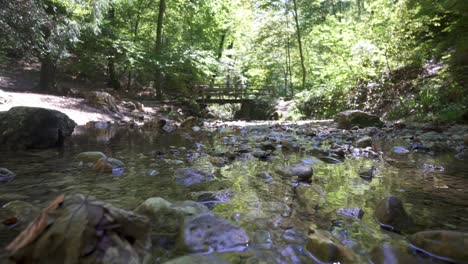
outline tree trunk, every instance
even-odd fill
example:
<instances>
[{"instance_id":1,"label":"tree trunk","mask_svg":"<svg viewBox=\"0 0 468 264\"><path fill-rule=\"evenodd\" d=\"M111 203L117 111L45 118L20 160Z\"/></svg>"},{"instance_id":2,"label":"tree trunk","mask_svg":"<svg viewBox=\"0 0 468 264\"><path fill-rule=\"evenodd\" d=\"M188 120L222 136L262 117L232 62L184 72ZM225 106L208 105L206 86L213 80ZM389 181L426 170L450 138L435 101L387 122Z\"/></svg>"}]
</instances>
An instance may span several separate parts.
<instances>
[{"instance_id":1,"label":"tree trunk","mask_svg":"<svg viewBox=\"0 0 468 264\"><path fill-rule=\"evenodd\" d=\"M115 69L115 65L114 56L115 52L113 50L111 56L109 56L108 61L108 86L109 86L116 90L119 90L121 86L116 74Z\"/></svg>"},{"instance_id":2,"label":"tree trunk","mask_svg":"<svg viewBox=\"0 0 468 264\"><path fill-rule=\"evenodd\" d=\"M57 68L56 66L56 62L52 57L51 55L47 55L47 56L41 59L40 78L38 88L38 90L43 91L52 92L56 90L56 72Z\"/></svg>"},{"instance_id":3,"label":"tree trunk","mask_svg":"<svg viewBox=\"0 0 468 264\"><path fill-rule=\"evenodd\" d=\"M111 87L116 90L120 90L120 83L117 77L117 75L115 71L115 57L117 52L116 52L115 48L111 45L108 52L109 52L107 62L108 69L107 67L108 74L108 78L107 85ZM113 5L111 3L109 10L108 16L112 28L109 32L109 37L113 40L115 40L115 36L113 32L113 26L115 25L115 10Z\"/></svg>"},{"instance_id":4,"label":"tree trunk","mask_svg":"<svg viewBox=\"0 0 468 264\"><path fill-rule=\"evenodd\" d=\"M357 0L356 3L358 10L358 18L362 17L361 16L362 10L362 4L361 0Z\"/></svg>"},{"instance_id":5,"label":"tree trunk","mask_svg":"<svg viewBox=\"0 0 468 264\"><path fill-rule=\"evenodd\" d=\"M133 36L132 38L132 42L135 43L138 35L138 31L139 27L141 13L139 12L137 15L137 17L135 23L132 28L132 32ZM132 82L132 77L133 79L132 73L133 69L131 64L129 67L127 79L127 90L130 90ZM141 6L140 5L139 10L141 10Z\"/></svg>"},{"instance_id":6,"label":"tree trunk","mask_svg":"<svg viewBox=\"0 0 468 264\"><path fill-rule=\"evenodd\" d=\"M218 52L217 61L219 62L222 56L223 52L225 39L228 31L226 30L225 30L222 35L220 41L219 47L218 48ZM211 79L209 88L212 89L214 85L215 80L218 74L218 73L217 69L214 74L213 74Z\"/></svg>"},{"instance_id":7,"label":"tree trunk","mask_svg":"<svg viewBox=\"0 0 468 264\"><path fill-rule=\"evenodd\" d=\"M160 59L162 52L162 33L164 17L166 6L165 0L160 0L159 5L159 10L157 23L156 36L155 50L156 56ZM161 70L162 70L160 65L159 64L156 68L155 85L157 95L157 99L162 99L163 91L161 82L162 80L162 74Z\"/></svg>"},{"instance_id":8,"label":"tree trunk","mask_svg":"<svg viewBox=\"0 0 468 264\"><path fill-rule=\"evenodd\" d=\"M306 89L305 88L306 74L306 70L305 65L303 52L302 45L302 41L301 36L300 27L298 19L297 5L296 1L298 0L293 0L293 8L296 28L298 43L300 56L302 72L302 90Z\"/></svg>"},{"instance_id":9,"label":"tree trunk","mask_svg":"<svg viewBox=\"0 0 468 264\"><path fill-rule=\"evenodd\" d=\"M291 57L291 44L289 30L289 8L287 4L286 5L286 21L287 29L286 48L287 53L286 56L286 87L288 87L289 86L291 98L292 97L294 96L294 89L292 81Z\"/></svg>"}]
</instances>

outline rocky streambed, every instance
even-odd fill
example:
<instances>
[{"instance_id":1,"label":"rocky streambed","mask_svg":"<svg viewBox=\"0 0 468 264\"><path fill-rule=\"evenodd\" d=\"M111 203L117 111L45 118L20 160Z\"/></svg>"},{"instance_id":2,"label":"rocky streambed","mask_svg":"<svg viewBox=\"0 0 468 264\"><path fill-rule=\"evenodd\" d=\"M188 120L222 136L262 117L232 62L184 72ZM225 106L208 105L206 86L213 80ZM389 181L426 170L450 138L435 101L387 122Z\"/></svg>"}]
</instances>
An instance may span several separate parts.
<instances>
[{"instance_id":1,"label":"rocky streambed","mask_svg":"<svg viewBox=\"0 0 468 264\"><path fill-rule=\"evenodd\" d=\"M366 120L365 129L347 120L344 126L330 121L293 123L277 122L205 122L205 126L188 126L184 128L162 129L149 126L117 125L78 127L63 149L0 152L0 183L0 242L2 261L7 259L11 252L4 249L38 214L62 193L65 198L49 216L46 228L26 246L13 254L16 260L40 260L49 263L63 263L64 251L75 257L71 263L187 263L317 263L330 262L353 263L468 263L466 252L468 225L468 170L466 150L468 127L375 123L373 128L372 118Z\"/></svg>"}]
</instances>

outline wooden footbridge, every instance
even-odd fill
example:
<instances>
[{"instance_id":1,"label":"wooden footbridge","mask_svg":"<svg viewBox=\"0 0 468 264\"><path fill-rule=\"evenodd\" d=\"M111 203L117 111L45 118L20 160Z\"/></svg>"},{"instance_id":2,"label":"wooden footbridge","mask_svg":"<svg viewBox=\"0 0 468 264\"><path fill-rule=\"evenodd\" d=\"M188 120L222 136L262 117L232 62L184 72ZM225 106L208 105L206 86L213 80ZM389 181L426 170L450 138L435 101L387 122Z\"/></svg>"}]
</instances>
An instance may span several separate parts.
<instances>
[{"instance_id":1,"label":"wooden footbridge","mask_svg":"<svg viewBox=\"0 0 468 264\"><path fill-rule=\"evenodd\" d=\"M236 85L214 84L194 84L191 88L191 92L194 98L198 103L207 104L216 104L239 103L245 103L243 102L264 98L270 98L274 96L276 91L275 87L257 87L242 85L243 84Z\"/></svg>"}]
</instances>

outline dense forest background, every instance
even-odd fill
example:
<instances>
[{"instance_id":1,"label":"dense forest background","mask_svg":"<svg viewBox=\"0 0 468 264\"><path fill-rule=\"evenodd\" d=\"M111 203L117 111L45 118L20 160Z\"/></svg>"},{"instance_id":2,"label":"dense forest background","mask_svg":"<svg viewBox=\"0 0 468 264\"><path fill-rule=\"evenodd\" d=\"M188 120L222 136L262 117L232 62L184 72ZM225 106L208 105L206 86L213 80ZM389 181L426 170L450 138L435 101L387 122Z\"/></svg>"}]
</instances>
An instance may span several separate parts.
<instances>
[{"instance_id":1,"label":"dense forest background","mask_svg":"<svg viewBox=\"0 0 468 264\"><path fill-rule=\"evenodd\" d=\"M143 94L161 99L191 97L191 86L198 83L210 84L221 83L228 86L243 85L253 89L269 88L275 96L293 100L295 106L287 118L293 119L330 117L341 110L360 109L385 115L388 119L406 117L424 121L468 121L467 69L468 57L468 2L463 0L260 0L92 0L19 0L0 2L0 63L15 60L26 60L40 63L40 81L36 90L51 93L65 93L59 83L67 79L85 84L92 88L102 84L129 95Z\"/></svg>"}]
</instances>

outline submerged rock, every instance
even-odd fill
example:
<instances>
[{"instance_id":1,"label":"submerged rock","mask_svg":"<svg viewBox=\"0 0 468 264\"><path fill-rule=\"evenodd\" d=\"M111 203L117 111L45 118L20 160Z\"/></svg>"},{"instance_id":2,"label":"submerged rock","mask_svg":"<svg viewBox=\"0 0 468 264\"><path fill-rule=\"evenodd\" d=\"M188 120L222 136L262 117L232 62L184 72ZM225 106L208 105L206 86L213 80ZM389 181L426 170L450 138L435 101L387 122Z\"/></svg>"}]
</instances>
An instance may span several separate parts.
<instances>
[{"instance_id":1,"label":"submerged rock","mask_svg":"<svg viewBox=\"0 0 468 264\"><path fill-rule=\"evenodd\" d=\"M354 208L341 208L337 210L338 213L345 216L357 219L361 219L363 217L364 213L364 211L360 208L356 207Z\"/></svg>"},{"instance_id":2,"label":"submerged rock","mask_svg":"<svg viewBox=\"0 0 468 264\"><path fill-rule=\"evenodd\" d=\"M353 254L351 250L345 247L338 242L334 240L329 232L320 230L315 230L313 233L309 234L306 249L321 261L326 262L354 263L356 263L356 258Z\"/></svg>"},{"instance_id":3,"label":"submerged rock","mask_svg":"<svg viewBox=\"0 0 468 264\"><path fill-rule=\"evenodd\" d=\"M302 181L310 181L313 175L313 170L311 166L300 163L298 164L294 164L288 167L284 168L281 169L277 171L279 174L285 177L292 177L296 176Z\"/></svg>"},{"instance_id":4,"label":"submerged rock","mask_svg":"<svg viewBox=\"0 0 468 264\"><path fill-rule=\"evenodd\" d=\"M39 208L30 203L18 200L13 201L9 202L6 204L0 209L2 210L4 215L8 217L13 217L17 218L20 225L25 225L33 220L40 212Z\"/></svg>"},{"instance_id":5,"label":"submerged rock","mask_svg":"<svg viewBox=\"0 0 468 264\"><path fill-rule=\"evenodd\" d=\"M9 170L5 168L0 168L0 183L6 183L11 182L16 175L12 172Z\"/></svg>"},{"instance_id":6,"label":"submerged rock","mask_svg":"<svg viewBox=\"0 0 468 264\"><path fill-rule=\"evenodd\" d=\"M214 255L186 255L188 256L184 256L176 258L166 262L163 263L165 264L227 264L229 263L219 257Z\"/></svg>"},{"instance_id":7,"label":"submerged rock","mask_svg":"<svg viewBox=\"0 0 468 264\"><path fill-rule=\"evenodd\" d=\"M263 180L268 183L269 181L270 183L273 179L273 178L270 173L263 171L265 172L260 172L256 174L257 177Z\"/></svg>"},{"instance_id":8,"label":"submerged rock","mask_svg":"<svg viewBox=\"0 0 468 264\"><path fill-rule=\"evenodd\" d=\"M0 117L0 145L16 149L42 148L57 147L63 146L65 139L70 137L76 125L68 116L58 111L48 109L32 107L14 107L6 112L1 112Z\"/></svg>"},{"instance_id":9,"label":"submerged rock","mask_svg":"<svg viewBox=\"0 0 468 264\"><path fill-rule=\"evenodd\" d=\"M397 197L393 196L389 196L380 201L375 210L374 215L382 227L389 230L399 232L407 230L412 227L413 223L412 219L408 215L403 206L402 201Z\"/></svg>"},{"instance_id":10,"label":"submerged rock","mask_svg":"<svg viewBox=\"0 0 468 264\"><path fill-rule=\"evenodd\" d=\"M328 164L339 164L343 162L335 158L327 156L322 156L324 157L319 157L320 160Z\"/></svg>"},{"instance_id":11,"label":"submerged rock","mask_svg":"<svg viewBox=\"0 0 468 264\"><path fill-rule=\"evenodd\" d=\"M406 148L402 146L396 146L392 148L392 152L398 154L405 154L409 153L409 150Z\"/></svg>"},{"instance_id":12,"label":"submerged rock","mask_svg":"<svg viewBox=\"0 0 468 264\"><path fill-rule=\"evenodd\" d=\"M349 110L337 114L335 120L338 124L338 128L343 129L350 129L355 126L362 128L367 127L382 127L383 123L378 116L372 115L362 111L356 110Z\"/></svg>"},{"instance_id":13,"label":"submerged rock","mask_svg":"<svg viewBox=\"0 0 468 264\"><path fill-rule=\"evenodd\" d=\"M321 206L326 202L326 193L324 189L320 186L316 184L310 185L301 185L296 188L296 193L299 204L308 212L313 213Z\"/></svg>"},{"instance_id":14,"label":"submerged rock","mask_svg":"<svg viewBox=\"0 0 468 264\"><path fill-rule=\"evenodd\" d=\"M468 244L468 233L446 230L436 230L434 231L427 231L419 232L410 236L409 240L412 246L418 250L433 257L435 257L447 261L457 263L468 263L468 252L467 248Z\"/></svg>"},{"instance_id":15,"label":"submerged rock","mask_svg":"<svg viewBox=\"0 0 468 264\"><path fill-rule=\"evenodd\" d=\"M226 189L225 190L213 191L192 192L191 195L192 199L206 206L211 209L217 204L219 203L226 202L230 201L235 195L235 194L232 190Z\"/></svg>"},{"instance_id":16,"label":"submerged rock","mask_svg":"<svg viewBox=\"0 0 468 264\"><path fill-rule=\"evenodd\" d=\"M365 136L356 141L356 145L358 148L362 148L371 147L373 142L373 139L369 136Z\"/></svg>"},{"instance_id":17,"label":"submerged rock","mask_svg":"<svg viewBox=\"0 0 468 264\"><path fill-rule=\"evenodd\" d=\"M255 232L252 243L255 247L260 248L266 249L270 249L273 245L272 237L270 232L266 230L259 230Z\"/></svg>"},{"instance_id":18,"label":"submerged rock","mask_svg":"<svg viewBox=\"0 0 468 264\"><path fill-rule=\"evenodd\" d=\"M80 161L84 163L96 163L97 161L101 159L106 158L106 156L104 153L97 151L87 151L89 152L84 152L80 153L76 156L76 160Z\"/></svg>"},{"instance_id":19,"label":"submerged rock","mask_svg":"<svg viewBox=\"0 0 468 264\"><path fill-rule=\"evenodd\" d=\"M185 245L190 252L203 252L218 251L220 252L239 249L239 247L245 247L249 241L249 238L246 232L241 228L230 223L223 218L209 213L201 215L190 221L185 224L183 236Z\"/></svg>"},{"instance_id":20,"label":"submerged rock","mask_svg":"<svg viewBox=\"0 0 468 264\"><path fill-rule=\"evenodd\" d=\"M389 244L385 244L380 247L376 247L370 252L370 256L373 263L391 264L395 263L416 264L421 263L421 260L416 258L413 256L407 253L401 249L395 247Z\"/></svg>"},{"instance_id":21,"label":"submerged rock","mask_svg":"<svg viewBox=\"0 0 468 264\"><path fill-rule=\"evenodd\" d=\"M447 140L447 136L444 135L444 134L433 131L429 132L427 132L423 134L421 134L418 138L423 141L432 141L430 142L437 141L443 141Z\"/></svg>"},{"instance_id":22,"label":"submerged rock","mask_svg":"<svg viewBox=\"0 0 468 264\"><path fill-rule=\"evenodd\" d=\"M374 167L372 167L372 168L368 170L362 171L359 173L359 176L364 179L369 181L373 179L372 178L375 176L377 169Z\"/></svg>"},{"instance_id":23,"label":"submerged rock","mask_svg":"<svg viewBox=\"0 0 468 264\"><path fill-rule=\"evenodd\" d=\"M125 164L121 161L117 159L111 158L101 158L94 164L93 169L94 170L98 172L105 173L113 173L115 169L120 169L125 167Z\"/></svg>"},{"instance_id":24,"label":"submerged rock","mask_svg":"<svg viewBox=\"0 0 468 264\"><path fill-rule=\"evenodd\" d=\"M196 184L200 184L200 183L213 181L215 179L213 175L211 173L207 172L200 171L192 168L180 168L182 169L178 169L175 173L175 177L177 185L190 186Z\"/></svg>"},{"instance_id":25,"label":"submerged rock","mask_svg":"<svg viewBox=\"0 0 468 264\"><path fill-rule=\"evenodd\" d=\"M49 225L39 235L35 240L16 251L12 252L11 259L17 263L113 263L143 263L148 254L151 244L149 235L150 227L147 218L128 211L116 208L111 205L83 195L75 195L66 198L56 209L50 209L48 214L54 216L48 218ZM37 225L38 221L34 220Z\"/></svg>"},{"instance_id":26,"label":"submerged rock","mask_svg":"<svg viewBox=\"0 0 468 264\"><path fill-rule=\"evenodd\" d=\"M152 230L151 237L153 242L153 246L169 249L175 247L183 231L183 227L184 223L193 219L202 214L209 213L209 209L205 206L197 202L189 201L176 202L172 203L160 197L154 197L148 199L136 208L135 212L149 217ZM164 233L160 231L164 229Z\"/></svg>"}]
</instances>

